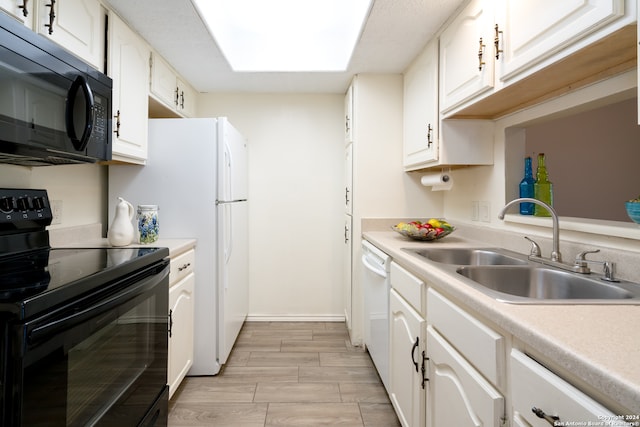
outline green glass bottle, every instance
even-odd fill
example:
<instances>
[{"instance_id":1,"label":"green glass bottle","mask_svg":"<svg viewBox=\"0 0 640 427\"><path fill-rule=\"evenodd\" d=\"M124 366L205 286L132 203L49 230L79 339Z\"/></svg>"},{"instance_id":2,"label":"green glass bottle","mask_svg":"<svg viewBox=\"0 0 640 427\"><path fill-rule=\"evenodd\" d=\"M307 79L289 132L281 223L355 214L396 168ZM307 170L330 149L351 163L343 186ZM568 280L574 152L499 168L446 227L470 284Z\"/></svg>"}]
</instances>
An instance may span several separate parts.
<instances>
[{"instance_id":1,"label":"green glass bottle","mask_svg":"<svg viewBox=\"0 0 640 427\"><path fill-rule=\"evenodd\" d=\"M538 155L538 161L536 175L536 181L534 185L534 196L536 199L546 203L551 206L553 206L553 188L552 184L549 180L545 162L545 156L543 152ZM551 216L550 212L543 207L536 204L534 211L534 216Z\"/></svg>"}]
</instances>

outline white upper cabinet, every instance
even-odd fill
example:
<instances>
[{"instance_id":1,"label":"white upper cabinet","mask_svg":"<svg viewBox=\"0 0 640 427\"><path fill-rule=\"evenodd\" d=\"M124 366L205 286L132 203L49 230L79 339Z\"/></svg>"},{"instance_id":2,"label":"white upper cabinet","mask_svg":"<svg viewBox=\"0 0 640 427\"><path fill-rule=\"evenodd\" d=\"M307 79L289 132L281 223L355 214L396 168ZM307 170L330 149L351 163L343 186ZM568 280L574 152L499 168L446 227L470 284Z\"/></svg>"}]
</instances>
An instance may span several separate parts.
<instances>
[{"instance_id":1,"label":"white upper cabinet","mask_svg":"<svg viewBox=\"0 0 640 427\"><path fill-rule=\"evenodd\" d=\"M37 26L35 30L39 33L49 38L89 63L99 70L104 71L105 22L106 14L99 0L37 0Z\"/></svg>"},{"instance_id":2,"label":"white upper cabinet","mask_svg":"<svg viewBox=\"0 0 640 427\"><path fill-rule=\"evenodd\" d=\"M496 9L496 24L499 31L493 36L498 38L499 56L497 67L498 79L507 80L522 70L539 62L559 51L564 47L624 15L624 0L506 0L506 5Z\"/></svg>"},{"instance_id":3,"label":"white upper cabinet","mask_svg":"<svg viewBox=\"0 0 640 427\"><path fill-rule=\"evenodd\" d=\"M196 92L183 80L178 75L157 53L153 52L151 59L151 71L150 94L170 110L177 113L182 116L190 117L195 115L196 103Z\"/></svg>"},{"instance_id":4,"label":"white upper cabinet","mask_svg":"<svg viewBox=\"0 0 640 427\"><path fill-rule=\"evenodd\" d=\"M635 23L637 6L633 0L472 0L440 34L440 111L448 117L462 109L461 116L473 117L492 116L490 110L501 108L489 103L477 103L491 95L502 93L499 101L504 111L532 102L556 91L567 90L591 79L606 77L607 70L619 71L630 66L625 49L629 40L625 27ZM598 43L613 35L615 37L604 44ZM513 92L504 92L509 86L516 87Z\"/></svg>"},{"instance_id":5,"label":"white upper cabinet","mask_svg":"<svg viewBox=\"0 0 640 427\"><path fill-rule=\"evenodd\" d=\"M492 24L494 19L494 2L487 0L472 0L450 24L442 33L440 37L440 108L444 112L459 104L493 88L494 82L494 64Z\"/></svg>"},{"instance_id":6,"label":"white upper cabinet","mask_svg":"<svg viewBox=\"0 0 640 427\"><path fill-rule=\"evenodd\" d=\"M18 20L30 28L32 27L32 23L34 14L34 3L27 0L0 0L0 10L4 11Z\"/></svg>"},{"instance_id":7,"label":"white upper cabinet","mask_svg":"<svg viewBox=\"0 0 640 427\"><path fill-rule=\"evenodd\" d=\"M113 100L112 111L114 116L113 121L113 160L122 161L130 163L144 164L147 158L148 126L148 108L149 64L150 50L144 41L136 34L114 13L110 13L109 18L110 31L109 56L109 66L108 75L113 79Z\"/></svg>"},{"instance_id":8,"label":"white upper cabinet","mask_svg":"<svg viewBox=\"0 0 640 427\"><path fill-rule=\"evenodd\" d=\"M439 119L438 102L438 39L433 39L413 62L404 74L404 92L403 139L404 149L403 154L405 170L411 170L418 169L430 162L437 160L438 156Z\"/></svg>"}]
</instances>

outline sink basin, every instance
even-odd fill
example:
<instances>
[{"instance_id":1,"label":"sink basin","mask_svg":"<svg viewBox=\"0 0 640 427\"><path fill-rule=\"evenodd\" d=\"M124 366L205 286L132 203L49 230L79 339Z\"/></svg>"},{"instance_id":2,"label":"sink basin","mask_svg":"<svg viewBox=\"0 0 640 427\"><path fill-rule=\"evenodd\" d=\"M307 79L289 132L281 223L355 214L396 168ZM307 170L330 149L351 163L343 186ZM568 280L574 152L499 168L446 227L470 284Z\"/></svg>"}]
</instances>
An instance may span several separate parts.
<instances>
[{"instance_id":1,"label":"sink basin","mask_svg":"<svg viewBox=\"0 0 640 427\"><path fill-rule=\"evenodd\" d=\"M457 268L456 272L480 285L478 289L500 300L508 302L527 302L527 300L544 301L583 300L608 302L623 301L640 303L640 290L640 286L628 283L622 284L613 284L594 278L582 276L573 273L541 267L523 266L469 266Z\"/></svg>"},{"instance_id":2,"label":"sink basin","mask_svg":"<svg viewBox=\"0 0 640 427\"><path fill-rule=\"evenodd\" d=\"M504 252L496 249L460 248L436 248L434 249L407 249L407 250L427 259L440 263L462 265L524 265L528 264L526 260L505 254Z\"/></svg>"}]
</instances>

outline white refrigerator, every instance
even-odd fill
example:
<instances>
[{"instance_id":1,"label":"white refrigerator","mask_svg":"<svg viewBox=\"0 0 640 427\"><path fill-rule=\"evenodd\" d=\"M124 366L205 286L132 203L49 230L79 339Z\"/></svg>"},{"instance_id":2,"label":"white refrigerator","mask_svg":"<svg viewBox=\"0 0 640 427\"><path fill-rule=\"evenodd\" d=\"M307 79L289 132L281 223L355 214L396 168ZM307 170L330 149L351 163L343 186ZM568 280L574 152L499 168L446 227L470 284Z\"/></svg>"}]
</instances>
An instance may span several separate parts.
<instances>
[{"instance_id":1,"label":"white refrigerator","mask_svg":"<svg viewBox=\"0 0 640 427\"><path fill-rule=\"evenodd\" d=\"M117 197L122 197L135 206L147 204L158 205L159 238L197 238L195 269L195 303L194 360L188 375L216 375L227 359L248 312L248 209L247 141L225 118L177 119L149 119L149 148L146 166L126 165L109 165L109 225L113 219Z\"/></svg>"}]
</instances>

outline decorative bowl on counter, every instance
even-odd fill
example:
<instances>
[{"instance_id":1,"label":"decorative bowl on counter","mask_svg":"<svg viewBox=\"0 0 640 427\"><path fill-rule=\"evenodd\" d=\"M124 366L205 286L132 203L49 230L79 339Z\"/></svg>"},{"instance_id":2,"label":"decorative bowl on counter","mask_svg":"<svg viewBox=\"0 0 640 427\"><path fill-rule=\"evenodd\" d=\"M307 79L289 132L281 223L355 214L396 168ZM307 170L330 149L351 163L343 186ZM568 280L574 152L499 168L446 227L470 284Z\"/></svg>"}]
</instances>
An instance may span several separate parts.
<instances>
[{"instance_id":1,"label":"decorative bowl on counter","mask_svg":"<svg viewBox=\"0 0 640 427\"><path fill-rule=\"evenodd\" d=\"M431 218L423 222L418 220L407 222L401 222L391 227L393 230L401 234L414 240L427 241L437 240L445 237L453 232L456 229L444 219L440 218Z\"/></svg>"},{"instance_id":2,"label":"decorative bowl on counter","mask_svg":"<svg viewBox=\"0 0 640 427\"><path fill-rule=\"evenodd\" d=\"M630 219L636 223L640 224L640 197L639 199L635 199L625 202L626 211Z\"/></svg>"}]
</instances>

